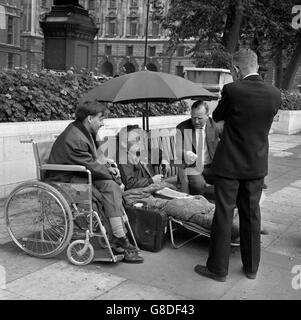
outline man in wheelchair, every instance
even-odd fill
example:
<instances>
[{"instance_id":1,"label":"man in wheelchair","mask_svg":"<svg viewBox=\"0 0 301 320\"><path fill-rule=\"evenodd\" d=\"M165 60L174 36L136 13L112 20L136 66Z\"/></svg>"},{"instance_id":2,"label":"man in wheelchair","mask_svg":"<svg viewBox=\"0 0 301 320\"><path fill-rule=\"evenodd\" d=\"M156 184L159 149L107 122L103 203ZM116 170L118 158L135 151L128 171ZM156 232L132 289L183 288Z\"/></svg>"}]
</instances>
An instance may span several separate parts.
<instances>
[{"instance_id":1,"label":"man in wheelchair","mask_svg":"<svg viewBox=\"0 0 301 320\"><path fill-rule=\"evenodd\" d=\"M112 233L111 246L114 251L118 253L124 253L124 261L131 263L141 263L145 260L139 254L135 246L131 244L127 236L122 217L124 213L122 203L122 196L123 192L122 188L116 181L115 177L119 175L119 169L102 162L97 159L96 144L96 136L100 128L104 125L103 120L108 116L108 110L105 103L95 101L84 102L79 104L75 112L76 120L68 125L68 126L57 138L53 145L48 162L50 164L83 165L91 172L93 184L101 194L101 201L104 213L106 217L109 221ZM78 172L49 171L47 174L47 180L75 183L86 183L87 178L82 173Z\"/></svg>"}]
</instances>

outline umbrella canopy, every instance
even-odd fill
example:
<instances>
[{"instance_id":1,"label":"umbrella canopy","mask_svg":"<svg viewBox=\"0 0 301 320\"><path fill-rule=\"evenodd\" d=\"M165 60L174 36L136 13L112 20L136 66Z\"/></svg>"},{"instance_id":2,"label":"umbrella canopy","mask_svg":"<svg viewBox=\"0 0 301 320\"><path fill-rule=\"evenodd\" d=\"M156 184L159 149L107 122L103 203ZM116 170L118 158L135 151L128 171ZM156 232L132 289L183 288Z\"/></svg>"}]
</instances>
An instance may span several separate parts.
<instances>
[{"instance_id":1,"label":"umbrella canopy","mask_svg":"<svg viewBox=\"0 0 301 320\"><path fill-rule=\"evenodd\" d=\"M170 102L185 99L192 98L196 99L201 98L207 100L217 99L217 97L213 94L199 85L183 78L175 75L160 72L144 71L139 71L111 79L89 91L88 93L81 98L81 102L97 100L105 102L120 103L143 102Z\"/></svg>"}]
</instances>

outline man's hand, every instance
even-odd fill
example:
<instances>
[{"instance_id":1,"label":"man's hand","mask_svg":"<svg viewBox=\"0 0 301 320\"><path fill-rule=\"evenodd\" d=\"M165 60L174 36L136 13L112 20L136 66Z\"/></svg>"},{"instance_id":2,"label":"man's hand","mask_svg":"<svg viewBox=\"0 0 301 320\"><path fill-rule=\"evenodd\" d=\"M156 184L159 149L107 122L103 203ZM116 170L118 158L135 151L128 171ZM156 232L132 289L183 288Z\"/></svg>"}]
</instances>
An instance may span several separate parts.
<instances>
[{"instance_id":1,"label":"man's hand","mask_svg":"<svg viewBox=\"0 0 301 320\"><path fill-rule=\"evenodd\" d=\"M161 174L159 174L154 176L153 175L152 179L154 183L157 183L162 181L163 177L163 175Z\"/></svg>"},{"instance_id":2,"label":"man's hand","mask_svg":"<svg viewBox=\"0 0 301 320\"><path fill-rule=\"evenodd\" d=\"M107 158L106 161L107 163L114 167L117 167L117 165L115 161L111 159Z\"/></svg>"},{"instance_id":3,"label":"man's hand","mask_svg":"<svg viewBox=\"0 0 301 320\"><path fill-rule=\"evenodd\" d=\"M108 167L108 171L113 175L117 177L121 176L120 175L120 172L118 168L112 167Z\"/></svg>"},{"instance_id":4,"label":"man's hand","mask_svg":"<svg viewBox=\"0 0 301 320\"><path fill-rule=\"evenodd\" d=\"M196 154L191 151L187 151L185 157L185 161L189 163L187 164L191 164L195 162L198 157L197 154Z\"/></svg>"}]
</instances>

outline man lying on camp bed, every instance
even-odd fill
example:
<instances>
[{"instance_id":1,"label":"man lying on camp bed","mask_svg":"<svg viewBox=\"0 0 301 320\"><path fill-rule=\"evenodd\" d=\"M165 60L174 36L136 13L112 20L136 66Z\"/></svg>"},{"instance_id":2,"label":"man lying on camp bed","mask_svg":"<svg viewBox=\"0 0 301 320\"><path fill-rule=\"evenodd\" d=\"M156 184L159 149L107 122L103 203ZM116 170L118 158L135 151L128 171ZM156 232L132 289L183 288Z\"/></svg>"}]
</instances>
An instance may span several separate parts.
<instances>
[{"instance_id":1,"label":"man lying on camp bed","mask_svg":"<svg viewBox=\"0 0 301 320\"><path fill-rule=\"evenodd\" d=\"M192 196L189 197L182 193L183 198L163 198L157 194L165 188L174 189L176 188L163 180L163 175L153 175L151 166L143 163L140 158L141 150L144 145L140 138L143 137L142 130L135 126L129 126L121 129L118 136L119 142L119 154L123 152L125 147L128 161L122 161L122 163L117 159L122 181L125 186L125 191L123 195L125 202L129 205L135 205L139 202L149 209L159 209L166 212L169 215L181 220L195 223L206 229L210 230L214 212L216 206L200 195ZM232 232L232 241L235 241L239 236L239 223L237 209L234 213Z\"/></svg>"}]
</instances>

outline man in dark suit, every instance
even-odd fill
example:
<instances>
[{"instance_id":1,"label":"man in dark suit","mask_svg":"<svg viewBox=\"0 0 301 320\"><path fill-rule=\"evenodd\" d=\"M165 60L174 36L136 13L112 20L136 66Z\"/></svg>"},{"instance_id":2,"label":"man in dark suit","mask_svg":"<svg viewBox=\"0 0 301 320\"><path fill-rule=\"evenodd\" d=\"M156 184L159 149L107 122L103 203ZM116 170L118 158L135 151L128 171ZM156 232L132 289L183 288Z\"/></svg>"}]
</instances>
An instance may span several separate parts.
<instances>
[{"instance_id":1,"label":"man in dark suit","mask_svg":"<svg viewBox=\"0 0 301 320\"><path fill-rule=\"evenodd\" d=\"M176 127L177 131L176 139L177 143L176 145L177 161L181 164L180 168L182 176L187 177L188 189L182 188L183 192L188 192L193 195L202 194L206 195L208 193L207 184L214 185L214 177L211 171L211 163L218 143L221 130L209 116L209 108L207 103L201 100L200 100L193 103L191 107L191 118L182 122Z\"/></svg>"},{"instance_id":2,"label":"man in dark suit","mask_svg":"<svg viewBox=\"0 0 301 320\"><path fill-rule=\"evenodd\" d=\"M106 216L109 220L112 230L113 237L111 245L118 252L125 252L125 256L126 262L142 262L143 258L136 254L136 249L129 241L125 232L122 218L123 214L122 201L122 190L113 177L119 174L119 170L107 164L106 162L102 163L97 159L96 144L96 136L99 130L103 125L103 120L107 117L108 111L105 104L97 101L91 101L80 104L75 111L76 121L72 122L68 126L58 137L54 143L49 158L48 163L53 164L80 165L84 166L91 172L93 184L100 192L100 199ZM48 172L48 179L58 181L76 183L85 182L88 178L77 172L63 172L59 171L55 172Z\"/></svg>"},{"instance_id":3,"label":"man in dark suit","mask_svg":"<svg viewBox=\"0 0 301 320\"><path fill-rule=\"evenodd\" d=\"M244 273L250 279L255 279L258 270L260 259L260 231L261 219L259 201L261 196L264 178L268 172L268 157L269 147L268 136L274 116L277 112L281 102L280 91L271 85L265 83L257 73L258 69L257 55L251 49L242 49L233 56L233 77L238 80L223 87L221 99L213 113L213 118L216 122L224 120L224 129L211 166L212 170L217 177L215 183L215 199L216 207L212 227L209 254L206 267L201 265L195 266L195 271L199 274L220 281L226 281L228 270L230 247L230 231L232 224L234 206L238 207L240 222L240 246Z\"/></svg>"}]
</instances>

